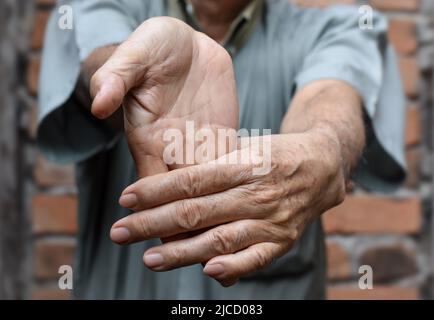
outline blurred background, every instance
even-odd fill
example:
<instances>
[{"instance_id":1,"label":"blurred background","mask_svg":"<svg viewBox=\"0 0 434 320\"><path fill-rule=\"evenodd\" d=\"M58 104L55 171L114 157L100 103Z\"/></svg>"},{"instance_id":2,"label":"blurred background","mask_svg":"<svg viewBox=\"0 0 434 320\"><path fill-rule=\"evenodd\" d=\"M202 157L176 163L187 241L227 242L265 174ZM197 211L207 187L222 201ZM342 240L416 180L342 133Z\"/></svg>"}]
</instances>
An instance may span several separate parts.
<instances>
[{"instance_id":1,"label":"blurred background","mask_svg":"<svg viewBox=\"0 0 434 320\"><path fill-rule=\"evenodd\" d=\"M327 294L329 299L434 299L434 252L432 212L433 191L432 186L432 132L434 46L434 0L292 0L301 6L325 6L338 3L351 4L368 4L390 17L389 37L399 56L399 62L407 99L406 150L409 172L404 186L394 195L368 194L358 190L348 196L344 204L328 213L323 217L327 238L328 260L328 285ZM70 299L70 291L58 289L59 265L73 265L75 238L78 229L73 167L65 167L50 163L39 154L35 145L37 109L37 90L41 52L46 22L56 0L0 0L0 299ZM374 290L359 290L358 285L360 265L371 265L374 271Z\"/></svg>"}]
</instances>

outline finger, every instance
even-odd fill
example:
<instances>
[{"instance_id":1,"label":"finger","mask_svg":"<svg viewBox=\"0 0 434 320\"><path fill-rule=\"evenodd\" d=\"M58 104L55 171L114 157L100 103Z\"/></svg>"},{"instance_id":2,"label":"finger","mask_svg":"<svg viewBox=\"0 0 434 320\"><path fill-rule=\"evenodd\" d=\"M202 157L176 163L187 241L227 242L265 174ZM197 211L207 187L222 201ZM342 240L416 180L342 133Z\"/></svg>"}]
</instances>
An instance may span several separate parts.
<instances>
[{"instance_id":1,"label":"finger","mask_svg":"<svg viewBox=\"0 0 434 320\"><path fill-rule=\"evenodd\" d=\"M91 110L93 115L101 119L109 118L121 105L127 89L126 88L122 78L116 74L109 71L100 69L95 73L91 79L90 88L91 95L93 99Z\"/></svg>"},{"instance_id":2,"label":"finger","mask_svg":"<svg viewBox=\"0 0 434 320\"><path fill-rule=\"evenodd\" d=\"M242 184L249 180L251 173L248 166L244 165L230 165L211 163L198 165L171 171L167 173L146 177L131 185L124 190L119 201L120 205L135 210L142 210L178 200L186 199L211 194L233 188Z\"/></svg>"},{"instance_id":3,"label":"finger","mask_svg":"<svg viewBox=\"0 0 434 320\"><path fill-rule=\"evenodd\" d=\"M130 36L125 42L120 45L102 67L95 73L91 79L90 88L91 95L94 99L92 105L92 113L99 118L107 118L120 107L124 98L130 90L139 84L145 81L145 76L152 62L152 58L150 55L150 48L154 47L155 28L150 28L146 29L146 25L151 23L147 21L138 28Z\"/></svg>"},{"instance_id":4,"label":"finger","mask_svg":"<svg viewBox=\"0 0 434 320\"><path fill-rule=\"evenodd\" d=\"M121 105L128 92L136 85L138 80L144 79L147 69L145 65L141 64L138 58L142 53L135 52L136 48L127 41L119 46L103 66L92 76L90 84L90 92L93 99L92 106L92 113L99 118L106 118L113 114Z\"/></svg>"},{"instance_id":5,"label":"finger","mask_svg":"<svg viewBox=\"0 0 434 320\"><path fill-rule=\"evenodd\" d=\"M143 84L146 80L146 75L152 66L158 64L162 64L174 54L174 50L165 50L166 46L170 46L171 43L167 43L167 37L177 31L178 40L186 46L191 45L191 28L182 28L185 24L176 19L164 17L150 18L140 25L130 36L125 42L121 44L107 61L95 74L91 80L91 94L95 99L92 106L92 111L97 117L104 118L109 117L120 105L127 92L139 84ZM161 49L166 54L159 54Z\"/></svg>"},{"instance_id":6,"label":"finger","mask_svg":"<svg viewBox=\"0 0 434 320\"><path fill-rule=\"evenodd\" d=\"M261 217L269 212L262 206L255 205L244 192L238 189L231 189L224 192L206 196L184 200L177 201L164 205L139 212L134 213L123 218L114 224L111 231L111 237L113 241L120 244L124 244L147 240L153 238L166 238L178 234L201 229L233 221L249 218L256 218Z\"/></svg>"},{"instance_id":7,"label":"finger","mask_svg":"<svg viewBox=\"0 0 434 320\"><path fill-rule=\"evenodd\" d=\"M144 261L145 265L155 271L163 271L190 265L207 261L213 257L238 251L255 244L269 239L269 233L258 220L243 220L219 226L194 237L186 239L166 243L160 246L149 249L144 255Z\"/></svg>"},{"instance_id":8,"label":"finger","mask_svg":"<svg viewBox=\"0 0 434 320\"><path fill-rule=\"evenodd\" d=\"M176 241L184 239L191 238L200 234L208 230L209 228L205 229L204 229L188 232L174 235L169 237L161 238L162 243L164 243Z\"/></svg>"},{"instance_id":9,"label":"finger","mask_svg":"<svg viewBox=\"0 0 434 320\"><path fill-rule=\"evenodd\" d=\"M224 286L229 286L235 284L241 276L242 277L251 274L264 268L270 264L289 250L289 246L283 246L282 244L271 242L264 242L255 244L243 250L232 254L218 256L208 261L203 271L204 273L220 282Z\"/></svg>"}]
</instances>

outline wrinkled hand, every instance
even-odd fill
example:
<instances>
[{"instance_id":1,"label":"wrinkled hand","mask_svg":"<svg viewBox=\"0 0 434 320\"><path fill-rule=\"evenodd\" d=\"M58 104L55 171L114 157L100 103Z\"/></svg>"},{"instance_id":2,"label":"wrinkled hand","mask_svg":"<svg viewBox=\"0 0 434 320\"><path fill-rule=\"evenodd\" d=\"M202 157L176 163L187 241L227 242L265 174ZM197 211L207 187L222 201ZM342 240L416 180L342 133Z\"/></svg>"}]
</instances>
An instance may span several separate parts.
<instances>
[{"instance_id":1,"label":"wrinkled hand","mask_svg":"<svg viewBox=\"0 0 434 320\"><path fill-rule=\"evenodd\" d=\"M125 244L156 238L169 237L197 230L207 230L192 237L172 241L150 249L144 254L144 264L155 271L163 271L198 263L205 263L204 273L216 279L224 286L232 285L241 277L263 268L288 251L300 236L307 224L327 210L343 201L345 194L345 180L338 139L327 131L311 130L304 133L275 135L271 136L271 154L270 173L263 175L254 175L253 170L262 164L257 160L264 156L265 152L253 152L248 163L226 164L229 157L242 158L241 154L250 154L248 149L237 150L215 161L144 178L125 189L123 196L132 195L136 201L129 206L137 212L118 221L113 225L111 233L113 241Z\"/></svg>"},{"instance_id":2,"label":"wrinkled hand","mask_svg":"<svg viewBox=\"0 0 434 320\"><path fill-rule=\"evenodd\" d=\"M202 33L197 32L181 21L166 17L148 19L118 48L105 64L91 78L91 94L94 98L92 108L92 113L100 118L107 118L123 103L125 131L130 150L134 158L139 176L143 177L184 166L185 164L174 164L167 166L163 159L163 150L170 143L162 138L167 129L178 129L185 134L186 120L194 120L195 130L209 129L215 132L219 128L236 128L238 124L238 107L234 74L231 59L225 49ZM220 156L230 150L225 145L217 148Z\"/></svg>"}]
</instances>

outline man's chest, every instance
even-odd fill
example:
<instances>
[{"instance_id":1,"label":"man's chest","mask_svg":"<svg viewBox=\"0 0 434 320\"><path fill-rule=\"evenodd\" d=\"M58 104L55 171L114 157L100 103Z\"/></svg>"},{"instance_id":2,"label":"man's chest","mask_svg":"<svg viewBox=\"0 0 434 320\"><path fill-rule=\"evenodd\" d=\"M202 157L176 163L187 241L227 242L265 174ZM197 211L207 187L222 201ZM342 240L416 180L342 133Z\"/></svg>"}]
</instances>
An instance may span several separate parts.
<instances>
[{"instance_id":1,"label":"man's chest","mask_svg":"<svg viewBox=\"0 0 434 320\"><path fill-rule=\"evenodd\" d=\"M237 88L240 111L240 124L241 128L252 129L271 129L273 133L278 133L282 119L285 115L294 93L295 83L295 79L297 72L297 58L286 49L286 44L281 43L277 40L269 40L259 30L252 37L233 59L237 84Z\"/></svg>"}]
</instances>

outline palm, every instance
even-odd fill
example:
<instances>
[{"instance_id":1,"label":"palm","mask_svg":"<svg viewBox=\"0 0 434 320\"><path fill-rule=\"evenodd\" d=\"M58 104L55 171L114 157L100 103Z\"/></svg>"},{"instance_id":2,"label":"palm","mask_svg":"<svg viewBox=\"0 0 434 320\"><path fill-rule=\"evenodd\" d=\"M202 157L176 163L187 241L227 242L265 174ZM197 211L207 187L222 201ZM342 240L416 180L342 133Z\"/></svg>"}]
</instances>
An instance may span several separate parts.
<instances>
[{"instance_id":1,"label":"palm","mask_svg":"<svg viewBox=\"0 0 434 320\"><path fill-rule=\"evenodd\" d=\"M167 165L163 159L164 148L171 142L163 138L168 129L177 129L183 133L183 151L187 147L184 143L192 143L185 136L186 121L194 121L195 130L204 129L211 129L217 135L218 128L235 128L238 124L238 106L235 82L231 59L223 48L206 36L196 32L186 25L176 20L168 18L157 18L149 23L143 25L114 53L112 60L121 55L128 58L128 63L120 68L118 62L108 63L108 67L117 67L118 73L127 72L135 68L135 78L128 93L123 99L125 131L129 146L136 163L139 175L142 177L182 166L189 163ZM147 57L145 62L148 67L144 66L143 52Z\"/></svg>"},{"instance_id":2,"label":"palm","mask_svg":"<svg viewBox=\"0 0 434 320\"><path fill-rule=\"evenodd\" d=\"M140 176L144 176L183 166L187 161L187 157L183 156L183 164L179 163L171 164L167 166L162 157L165 147L172 142L162 138L167 129L177 129L185 135L187 121L194 121L195 130L204 129L210 129L217 134L218 128L236 128L238 120L238 107L232 65L228 58L220 52L215 52L218 45L205 36L201 36L199 47L192 55L179 51L171 62L163 68L160 64L153 66L156 73L139 86L131 91L124 101L125 130L129 145L137 166ZM194 141L184 139L182 150L187 151L187 144ZM180 49L192 51L188 46ZM200 162L199 158L194 161Z\"/></svg>"}]
</instances>

